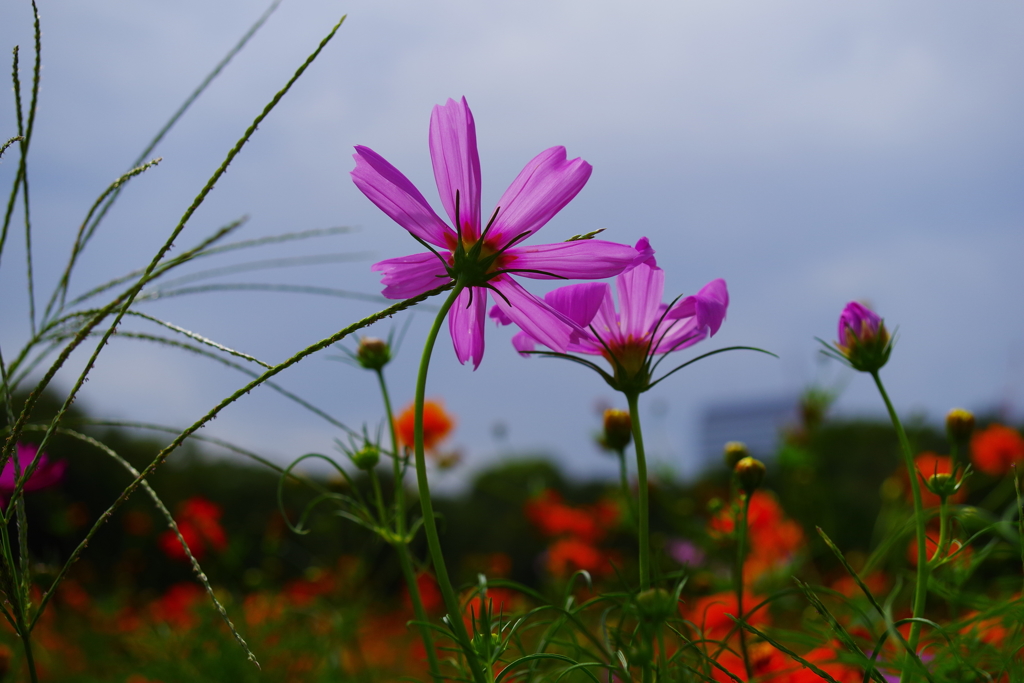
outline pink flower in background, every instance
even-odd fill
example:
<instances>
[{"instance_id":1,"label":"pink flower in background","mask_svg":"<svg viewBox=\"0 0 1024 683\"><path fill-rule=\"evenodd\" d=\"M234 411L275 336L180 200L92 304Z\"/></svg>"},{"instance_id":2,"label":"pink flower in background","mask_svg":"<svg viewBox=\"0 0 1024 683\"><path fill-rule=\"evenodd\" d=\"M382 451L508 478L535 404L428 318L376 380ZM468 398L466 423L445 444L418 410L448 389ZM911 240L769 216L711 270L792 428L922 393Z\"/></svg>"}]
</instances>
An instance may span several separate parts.
<instances>
[{"instance_id":1,"label":"pink flower in background","mask_svg":"<svg viewBox=\"0 0 1024 683\"><path fill-rule=\"evenodd\" d=\"M394 299L411 298L451 281L461 280L465 287L450 310L449 328L459 362L479 365L484 351L484 329L488 289L501 313L546 346L563 352L582 331L571 318L523 289L512 276L545 279L596 279L614 276L633 264L638 255L632 247L591 238L546 245L521 246L522 242L540 229L582 189L591 175L591 166L580 158L567 160L565 147L551 147L532 159L500 198L498 205L485 224L481 208L480 167L473 116L464 98L434 107L429 128L429 146L438 192L452 227L437 215L420 192L399 170L367 147L357 146L352 180L370 200L429 250L425 252L374 263L372 270L383 272L384 296Z\"/></svg>"},{"instance_id":2,"label":"pink flower in background","mask_svg":"<svg viewBox=\"0 0 1024 683\"><path fill-rule=\"evenodd\" d=\"M23 487L23 491L34 491L52 486L59 482L63 475L66 468L66 461L51 462L46 454L40 454L36 445L18 443L16 447L19 462L22 473L38 458L38 462L31 476ZM0 500L6 502L13 493L16 487L15 466L13 458L6 463L0 475Z\"/></svg>"},{"instance_id":3,"label":"pink flower in background","mask_svg":"<svg viewBox=\"0 0 1024 683\"><path fill-rule=\"evenodd\" d=\"M617 313L611 287L605 283L586 283L559 288L547 294L544 299L553 308L588 330L566 346L566 352L602 356L613 365L614 379L601 371L615 388L643 391L651 386L652 358L686 348L716 333L724 320L729 301L725 280L717 279L704 286L698 293L669 304L661 303L664 287L664 271L658 267L647 238L642 238L635 247L642 261L619 276L616 281L619 309ZM525 329L512 339L519 353L533 352L537 344L549 345ZM503 315L501 308L496 307L490 313L501 324L516 322ZM588 361L583 362L591 367L599 369Z\"/></svg>"}]
</instances>

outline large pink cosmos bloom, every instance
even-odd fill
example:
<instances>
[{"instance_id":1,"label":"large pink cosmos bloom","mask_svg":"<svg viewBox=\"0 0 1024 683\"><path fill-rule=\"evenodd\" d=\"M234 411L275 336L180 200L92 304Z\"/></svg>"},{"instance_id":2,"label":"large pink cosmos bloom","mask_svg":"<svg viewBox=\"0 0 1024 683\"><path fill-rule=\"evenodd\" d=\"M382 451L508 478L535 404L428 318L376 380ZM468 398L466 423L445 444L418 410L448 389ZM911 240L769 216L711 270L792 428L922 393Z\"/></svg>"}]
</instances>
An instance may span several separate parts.
<instances>
[{"instance_id":1,"label":"large pink cosmos bloom","mask_svg":"<svg viewBox=\"0 0 1024 683\"><path fill-rule=\"evenodd\" d=\"M411 298L458 278L466 286L450 310L449 327L459 362L473 361L475 370L482 358L488 289L501 312L546 346L563 351L582 331L570 318L522 288L512 276L546 279L600 279L618 274L634 262L638 253L630 246L592 239L523 247L521 243L541 228L580 191L591 175L591 166L580 158L568 160L563 146L548 148L530 161L501 197L485 224L481 210L480 166L473 118L465 98L434 107L429 127L429 147L438 191L451 225L440 218L413 184L384 158L367 147L357 146L352 179L368 198L430 251L374 263L372 269L383 273L384 296L393 299Z\"/></svg>"},{"instance_id":2,"label":"large pink cosmos bloom","mask_svg":"<svg viewBox=\"0 0 1024 683\"><path fill-rule=\"evenodd\" d=\"M36 445L18 443L16 447L19 463L22 473L38 458L39 461L31 476L23 487L22 491L33 491L49 487L59 482L63 475L66 468L66 461L51 462L46 454L39 454ZM0 503L5 503L16 488L15 466L12 458L6 464L0 474Z\"/></svg>"},{"instance_id":3,"label":"large pink cosmos bloom","mask_svg":"<svg viewBox=\"0 0 1024 683\"><path fill-rule=\"evenodd\" d=\"M544 296L547 303L587 330L566 347L566 352L602 356L612 364L614 377L601 373L619 390L642 392L651 386L652 361L655 357L689 347L716 333L724 320L729 301L726 283L721 279L712 280L696 294L678 300L670 305L662 302L664 287L664 271L658 267L647 239L643 238L635 245L644 260L618 276L616 281L619 307L617 312L611 288L607 283L585 283L558 288ZM523 354L531 352L540 344L553 348L524 329L513 338L513 345ZM513 322L496 306L490 313L501 325Z\"/></svg>"}]
</instances>

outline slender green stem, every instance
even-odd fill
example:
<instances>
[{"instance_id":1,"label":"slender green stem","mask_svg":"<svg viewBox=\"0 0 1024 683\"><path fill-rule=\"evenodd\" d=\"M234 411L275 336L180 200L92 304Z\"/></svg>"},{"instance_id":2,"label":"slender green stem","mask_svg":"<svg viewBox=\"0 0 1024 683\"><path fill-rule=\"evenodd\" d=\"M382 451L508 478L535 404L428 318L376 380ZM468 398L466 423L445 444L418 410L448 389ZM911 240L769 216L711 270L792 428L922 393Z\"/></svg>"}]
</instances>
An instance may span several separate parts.
<instances>
[{"instance_id":1,"label":"slender green stem","mask_svg":"<svg viewBox=\"0 0 1024 683\"><path fill-rule=\"evenodd\" d=\"M750 500L750 496L744 495L742 499L742 510L736 521L735 528L737 541L736 546L736 561L734 571L735 591L736 589L738 618L745 622L744 604L743 599L744 593L743 570L746 552L746 546ZM752 676L752 670L746 640L745 630L741 624L739 630L740 646L746 674L748 681Z\"/></svg>"},{"instance_id":2,"label":"slender green stem","mask_svg":"<svg viewBox=\"0 0 1024 683\"><path fill-rule=\"evenodd\" d=\"M619 469L621 493L627 507L626 511L629 517L628 521L632 524L636 524L636 515L634 503L630 491L627 466L625 453L625 449L620 449L615 451L617 457L619 461Z\"/></svg>"},{"instance_id":3,"label":"slender green stem","mask_svg":"<svg viewBox=\"0 0 1024 683\"><path fill-rule=\"evenodd\" d=\"M897 434L908 472L913 499L917 547L917 577L911 615L916 619L912 622L908 640L908 646L912 654L916 652L927 595L927 586L929 570L926 543L925 518L919 480L911 446L898 416L884 388L878 372L874 370L871 374L882 397ZM907 665L901 672L900 683L907 683L913 679L913 669Z\"/></svg>"},{"instance_id":4,"label":"slender green stem","mask_svg":"<svg viewBox=\"0 0 1024 683\"><path fill-rule=\"evenodd\" d=\"M951 537L949 531L950 522L949 517L949 507L946 496L942 496L940 504L940 534L935 553L930 561L934 563L940 561L948 555L948 548L951 542Z\"/></svg>"},{"instance_id":5,"label":"slender green stem","mask_svg":"<svg viewBox=\"0 0 1024 683\"><path fill-rule=\"evenodd\" d=\"M376 504L380 524L383 529L387 527L386 511L379 479L375 469L370 469L368 473L374 493L374 499Z\"/></svg>"},{"instance_id":6,"label":"slender green stem","mask_svg":"<svg viewBox=\"0 0 1024 683\"><path fill-rule=\"evenodd\" d=\"M427 624L428 617L424 608L419 587L411 561L408 544L411 539L406 538L406 514L403 469L390 398L381 367L376 370L386 413L393 457L394 497L394 520L396 540L393 544L399 559L400 566L407 585L414 613L427 656L429 673L434 683L442 683L436 652L430 630Z\"/></svg>"},{"instance_id":7,"label":"slender green stem","mask_svg":"<svg viewBox=\"0 0 1024 683\"><path fill-rule=\"evenodd\" d=\"M647 467L638 406L638 393L632 392L626 394L632 425L632 432L637 462L638 478L638 509L637 513L638 521L640 591L650 589L650 573L649 512Z\"/></svg>"},{"instance_id":8,"label":"slender green stem","mask_svg":"<svg viewBox=\"0 0 1024 683\"><path fill-rule=\"evenodd\" d=\"M1021 557L1022 565L1024 565L1024 500L1022 500L1019 475L1016 464L1013 464L1012 467L1017 506L1018 510L1018 542L1021 548Z\"/></svg>"},{"instance_id":9,"label":"slender green stem","mask_svg":"<svg viewBox=\"0 0 1024 683\"><path fill-rule=\"evenodd\" d=\"M29 672L29 676L31 683L38 683L38 678L33 653L31 641L31 633L26 630L20 632L26 659L26 664Z\"/></svg>"},{"instance_id":10,"label":"slender green stem","mask_svg":"<svg viewBox=\"0 0 1024 683\"><path fill-rule=\"evenodd\" d=\"M426 381L433 347L441 326L451 307L466 286L459 280L439 311L426 340L417 378L415 398L415 463L420 502L423 515L423 526L435 573L448 613L449 625L465 655L475 683L485 683L485 678L472 647L462 619L461 608L447 572L436 525L427 476L424 446L424 408Z\"/></svg>"}]
</instances>

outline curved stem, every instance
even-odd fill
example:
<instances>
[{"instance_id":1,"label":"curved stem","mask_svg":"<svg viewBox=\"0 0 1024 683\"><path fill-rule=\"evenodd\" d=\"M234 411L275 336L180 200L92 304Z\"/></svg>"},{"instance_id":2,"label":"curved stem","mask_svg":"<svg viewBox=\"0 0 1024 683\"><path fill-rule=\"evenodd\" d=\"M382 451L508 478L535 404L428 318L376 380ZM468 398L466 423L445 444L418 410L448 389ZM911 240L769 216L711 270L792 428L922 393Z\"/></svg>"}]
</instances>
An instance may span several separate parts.
<instances>
[{"instance_id":1,"label":"curved stem","mask_svg":"<svg viewBox=\"0 0 1024 683\"><path fill-rule=\"evenodd\" d=\"M394 544L404 578L406 582L421 638L424 643L430 676L435 683L443 683L439 668L432 636L427 621L428 617L424 608L420 591L410 557L406 535L406 512L402 462L399 453L399 446L390 399L382 368L376 370L388 421L393 457L395 534L397 538Z\"/></svg>"},{"instance_id":2,"label":"curved stem","mask_svg":"<svg viewBox=\"0 0 1024 683\"><path fill-rule=\"evenodd\" d=\"M632 426L632 432L637 462L638 478L638 509L637 513L638 521L640 591L650 589L649 505L648 500L648 490L647 467L638 407L638 394L630 391L626 396L628 403Z\"/></svg>"},{"instance_id":3,"label":"curved stem","mask_svg":"<svg viewBox=\"0 0 1024 683\"><path fill-rule=\"evenodd\" d=\"M442 306L430 330L424 348L417 379L415 398L415 461L418 489L423 518L423 526L435 573L448 613L448 624L467 659L474 681L484 683L484 678L464 625L460 605L448 575L441 547L433 510L426 470L424 447L424 406L426 382L432 350L441 326L451 307L465 287L461 280L456 282L455 286Z\"/></svg>"},{"instance_id":4,"label":"curved stem","mask_svg":"<svg viewBox=\"0 0 1024 683\"><path fill-rule=\"evenodd\" d=\"M735 528L737 540L736 559L734 571L738 615L741 621L745 620L743 597L744 597L743 570L745 558L750 499L750 495L743 495L742 510L736 521ZM745 628L741 622L739 630L740 646L747 679L753 676L746 640Z\"/></svg>"},{"instance_id":5,"label":"curved stem","mask_svg":"<svg viewBox=\"0 0 1024 683\"><path fill-rule=\"evenodd\" d=\"M912 611L913 619L908 639L908 646L912 654L916 653L921 624L920 619L923 615L927 596L928 566L926 543L925 518L919 479L913 457L911 446L897 414L885 390L877 370L871 374L882 397L897 434L908 472L913 498L917 546L917 576ZM906 683L914 679L910 665L901 671L900 683Z\"/></svg>"}]
</instances>

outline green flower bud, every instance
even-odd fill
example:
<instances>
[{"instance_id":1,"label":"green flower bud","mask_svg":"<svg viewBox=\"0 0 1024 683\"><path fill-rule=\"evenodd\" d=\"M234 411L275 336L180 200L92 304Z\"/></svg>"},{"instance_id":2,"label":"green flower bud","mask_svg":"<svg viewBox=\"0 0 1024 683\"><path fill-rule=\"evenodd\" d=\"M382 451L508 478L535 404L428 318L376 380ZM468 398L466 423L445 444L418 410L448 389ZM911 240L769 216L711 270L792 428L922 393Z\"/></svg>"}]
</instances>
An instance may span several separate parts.
<instances>
[{"instance_id":1,"label":"green flower bud","mask_svg":"<svg viewBox=\"0 0 1024 683\"><path fill-rule=\"evenodd\" d=\"M946 417L946 428L950 439L955 442L962 443L966 442L972 435L975 425L975 419L973 413L964 409L957 408L950 411Z\"/></svg>"},{"instance_id":2,"label":"green flower bud","mask_svg":"<svg viewBox=\"0 0 1024 683\"><path fill-rule=\"evenodd\" d=\"M676 602L667 590L659 588L651 588L638 594L636 600L639 613L645 620L656 623L662 622L673 615L677 608Z\"/></svg>"},{"instance_id":3,"label":"green flower bud","mask_svg":"<svg viewBox=\"0 0 1024 683\"><path fill-rule=\"evenodd\" d=\"M391 359L391 351L387 342L381 339L370 337L364 337L360 339L358 348L356 352L356 358L361 367L371 370L381 370Z\"/></svg>"},{"instance_id":4,"label":"green flower bud","mask_svg":"<svg viewBox=\"0 0 1024 683\"><path fill-rule=\"evenodd\" d=\"M749 497L760 486L766 474L766 466L760 461L751 457L745 457L738 462L735 467L734 472L741 487Z\"/></svg>"},{"instance_id":5,"label":"green flower bud","mask_svg":"<svg viewBox=\"0 0 1024 683\"><path fill-rule=\"evenodd\" d=\"M359 470L370 471L379 463L380 455L378 447L372 443L367 443L359 450L351 454L351 459L353 463Z\"/></svg>"},{"instance_id":6,"label":"green flower bud","mask_svg":"<svg viewBox=\"0 0 1024 683\"><path fill-rule=\"evenodd\" d=\"M603 416L603 426L602 445L609 450L622 451L631 442L632 434L632 428L631 417L628 411L616 409L606 409Z\"/></svg>"},{"instance_id":7,"label":"green flower bud","mask_svg":"<svg viewBox=\"0 0 1024 683\"><path fill-rule=\"evenodd\" d=\"M750 453L745 443L737 441L730 441L725 444L724 451L724 458L726 466L730 470L734 470L738 462L744 458L749 457Z\"/></svg>"}]
</instances>

